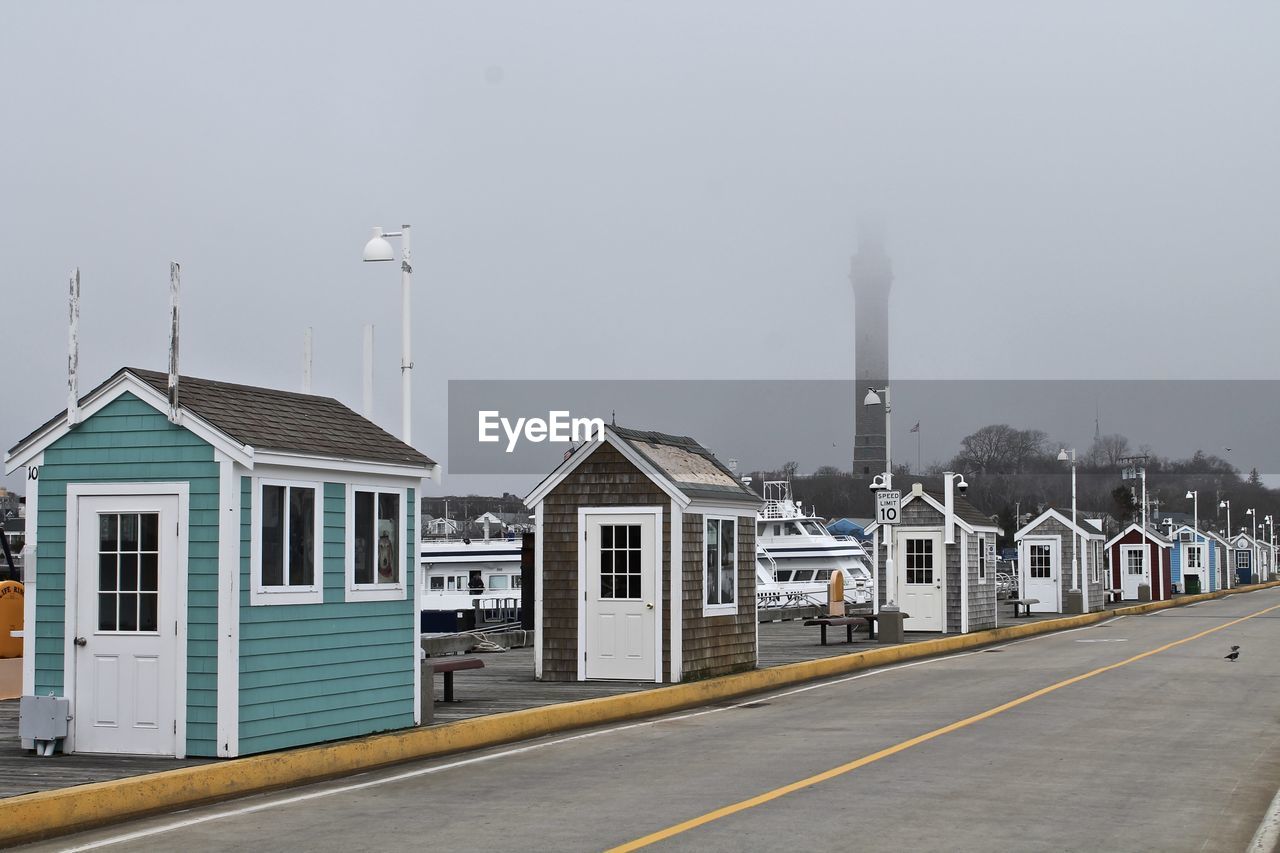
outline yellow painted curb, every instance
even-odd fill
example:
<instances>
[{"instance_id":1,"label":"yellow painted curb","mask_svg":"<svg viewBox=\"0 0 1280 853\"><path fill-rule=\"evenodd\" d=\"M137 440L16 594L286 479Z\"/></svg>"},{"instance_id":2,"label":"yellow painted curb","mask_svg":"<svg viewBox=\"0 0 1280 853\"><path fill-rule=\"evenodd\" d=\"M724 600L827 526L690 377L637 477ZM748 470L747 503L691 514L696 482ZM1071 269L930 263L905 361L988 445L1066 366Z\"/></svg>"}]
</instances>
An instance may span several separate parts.
<instances>
[{"instance_id":1,"label":"yellow painted curb","mask_svg":"<svg viewBox=\"0 0 1280 853\"><path fill-rule=\"evenodd\" d=\"M432 727L410 729L351 740L12 797L0 800L0 847L60 835L127 818L316 781L406 761L483 748L567 730L666 713L754 693L899 662L943 654L1003 641L1080 627L1122 615L1134 615L1279 586L1279 581L1074 616L1035 622L766 668L697 682L480 717Z\"/></svg>"}]
</instances>

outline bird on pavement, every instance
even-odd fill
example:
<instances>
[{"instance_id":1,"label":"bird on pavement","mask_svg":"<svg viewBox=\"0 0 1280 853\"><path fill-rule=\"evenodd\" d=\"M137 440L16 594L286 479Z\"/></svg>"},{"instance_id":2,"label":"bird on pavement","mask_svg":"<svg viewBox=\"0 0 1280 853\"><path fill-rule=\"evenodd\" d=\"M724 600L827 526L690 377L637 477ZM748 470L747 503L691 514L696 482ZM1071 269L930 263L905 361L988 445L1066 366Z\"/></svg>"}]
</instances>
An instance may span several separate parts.
<instances>
[{"instance_id":1,"label":"bird on pavement","mask_svg":"<svg viewBox=\"0 0 1280 853\"><path fill-rule=\"evenodd\" d=\"M1223 658L1235 663L1239 656L1239 646L1233 646L1231 652Z\"/></svg>"}]
</instances>

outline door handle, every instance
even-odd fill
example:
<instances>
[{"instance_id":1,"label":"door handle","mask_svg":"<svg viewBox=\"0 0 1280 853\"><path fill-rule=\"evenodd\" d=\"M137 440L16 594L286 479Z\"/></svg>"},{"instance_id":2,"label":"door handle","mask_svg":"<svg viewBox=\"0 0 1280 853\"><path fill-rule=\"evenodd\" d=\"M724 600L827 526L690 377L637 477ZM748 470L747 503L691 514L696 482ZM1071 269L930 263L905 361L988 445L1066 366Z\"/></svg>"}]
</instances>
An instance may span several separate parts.
<instances>
[{"instance_id":1,"label":"door handle","mask_svg":"<svg viewBox=\"0 0 1280 853\"><path fill-rule=\"evenodd\" d=\"M651 602L646 602L646 608L651 610L654 608L654 604Z\"/></svg>"},{"instance_id":2,"label":"door handle","mask_svg":"<svg viewBox=\"0 0 1280 853\"><path fill-rule=\"evenodd\" d=\"M87 645L87 639L84 637L76 637L73 642L76 646L83 647Z\"/></svg>"}]
</instances>

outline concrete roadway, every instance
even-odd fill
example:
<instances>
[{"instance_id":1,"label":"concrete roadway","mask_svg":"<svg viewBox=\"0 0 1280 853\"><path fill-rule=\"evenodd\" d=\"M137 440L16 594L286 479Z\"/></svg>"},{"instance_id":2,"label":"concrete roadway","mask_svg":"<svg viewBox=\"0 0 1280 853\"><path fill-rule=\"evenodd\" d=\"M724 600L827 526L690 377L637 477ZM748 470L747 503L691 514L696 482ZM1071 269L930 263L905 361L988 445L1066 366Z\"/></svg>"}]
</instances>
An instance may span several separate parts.
<instances>
[{"instance_id":1,"label":"concrete roadway","mask_svg":"<svg viewBox=\"0 0 1280 853\"><path fill-rule=\"evenodd\" d=\"M1267 590L975 651L867 672L715 707L440 760L423 761L336 781L133 822L29 847L39 849L182 850L358 850L537 851L599 850L637 842L657 850L1170 851L1245 850L1280 784L1280 590ZM1238 663L1222 659L1233 643L1243 647Z\"/></svg>"}]
</instances>

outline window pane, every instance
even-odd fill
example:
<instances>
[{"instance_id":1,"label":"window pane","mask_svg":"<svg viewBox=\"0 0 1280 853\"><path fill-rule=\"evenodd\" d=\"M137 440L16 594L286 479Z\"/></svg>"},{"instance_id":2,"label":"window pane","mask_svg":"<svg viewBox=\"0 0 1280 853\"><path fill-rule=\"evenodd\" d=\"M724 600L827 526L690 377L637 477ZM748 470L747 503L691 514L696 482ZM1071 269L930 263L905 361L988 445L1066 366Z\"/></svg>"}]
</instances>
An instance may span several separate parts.
<instances>
[{"instance_id":1,"label":"window pane","mask_svg":"<svg viewBox=\"0 0 1280 853\"><path fill-rule=\"evenodd\" d=\"M99 554L99 590L105 592L114 591L117 587L117 554Z\"/></svg>"},{"instance_id":2,"label":"window pane","mask_svg":"<svg viewBox=\"0 0 1280 853\"><path fill-rule=\"evenodd\" d=\"M720 573L721 577L720 586L720 604L733 604L736 584L735 545L736 541L735 522L731 520L721 521L722 535Z\"/></svg>"},{"instance_id":3,"label":"window pane","mask_svg":"<svg viewBox=\"0 0 1280 853\"><path fill-rule=\"evenodd\" d=\"M642 596L641 584L642 580L640 576L634 575L630 577L629 584L629 593L628 597L632 599L640 599Z\"/></svg>"},{"instance_id":4,"label":"window pane","mask_svg":"<svg viewBox=\"0 0 1280 853\"><path fill-rule=\"evenodd\" d=\"M505 590L509 588L508 584L509 580L508 576L498 575L493 575L489 580L489 586L490 590Z\"/></svg>"},{"instance_id":5,"label":"window pane","mask_svg":"<svg viewBox=\"0 0 1280 853\"><path fill-rule=\"evenodd\" d=\"M313 583L314 573L315 495L314 489L289 487L289 584L295 586L308 586Z\"/></svg>"},{"instance_id":6,"label":"window pane","mask_svg":"<svg viewBox=\"0 0 1280 853\"><path fill-rule=\"evenodd\" d=\"M101 514L99 518L100 524L100 551L118 551L118 516L114 514Z\"/></svg>"},{"instance_id":7,"label":"window pane","mask_svg":"<svg viewBox=\"0 0 1280 853\"><path fill-rule=\"evenodd\" d=\"M137 619L138 611L138 597L136 593L121 593L119 597L119 620L118 631L138 631L138 623Z\"/></svg>"},{"instance_id":8,"label":"window pane","mask_svg":"<svg viewBox=\"0 0 1280 853\"><path fill-rule=\"evenodd\" d=\"M284 525L283 506L285 488L280 486L263 486L262 491L261 528L262 547L261 562L261 581L264 586L281 586L284 582Z\"/></svg>"},{"instance_id":9,"label":"window pane","mask_svg":"<svg viewBox=\"0 0 1280 853\"><path fill-rule=\"evenodd\" d=\"M354 552L354 579L356 584L369 584L374 582L374 546L374 497L372 493L355 491L353 544Z\"/></svg>"},{"instance_id":10,"label":"window pane","mask_svg":"<svg viewBox=\"0 0 1280 853\"><path fill-rule=\"evenodd\" d=\"M141 550L154 552L158 550L158 514L152 513L142 514L140 523L141 531Z\"/></svg>"},{"instance_id":11,"label":"window pane","mask_svg":"<svg viewBox=\"0 0 1280 853\"><path fill-rule=\"evenodd\" d=\"M444 588L444 577L431 577L429 580L429 586L431 590L438 590L442 591Z\"/></svg>"},{"instance_id":12,"label":"window pane","mask_svg":"<svg viewBox=\"0 0 1280 853\"><path fill-rule=\"evenodd\" d=\"M138 554L120 554L119 587L121 591L134 591L138 589Z\"/></svg>"},{"instance_id":13,"label":"window pane","mask_svg":"<svg viewBox=\"0 0 1280 853\"><path fill-rule=\"evenodd\" d=\"M138 514L122 514L120 518L120 551L138 551Z\"/></svg>"},{"instance_id":14,"label":"window pane","mask_svg":"<svg viewBox=\"0 0 1280 853\"><path fill-rule=\"evenodd\" d=\"M613 547L613 526L609 525L603 525L601 528L601 548L609 548Z\"/></svg>"},{"instance_id":15,"label":"window pane","mask_svg":"<svg viewBox=\"0 0 1280 853\"><path fill-rule=\"evenodd\" d=\"M641 547L640 539L641 535L640 532L641 530L640 525L628 525L629 537L629 548L637 549Z\"/></svg>"},{"instance_id":16,"label":"window pane","mask_svg":"<svg viewBox=\"0 0 1280 853\"><path fill-rule=\"evenodd\" d=\"M104 631L112 631L116 630L116 596L111 593L103 593L98 595L99 607L98 629Z\"/></svg>"},{"instance_id":17,"label":"window pane","mask_svg":"<svg viewBox=\"0 0 1280 853\"><path fill-rule=\"evenodd\" d=\"M150 591L154 592L158 590L158 554L141 554L140 559L140 566L139 589L145 591Z\"/></svg>"},{"instance_id":18,"label":"window pane","mask_svg":"<svg viewBox=\"0 0 1280 853\"><path fill-rule=\"evenodd\" d=\"M610 574L601 574L601 583L600 598L607 599L613 598L614 592L614 577Z\"/></svg>"},{"instance_id":19,"label":"window pane","mask_svg":"<svg viewBox=\"0 0 1280 853\"><path fill-rule=\"evenodd\" d=\"M158 631L158 595L151 593L144 593L139 596L140 600L139 631Z\"/></svg>"},{"instance_id":20,"label":"window pane","mask_svg":"<svg viewBox=\"0 0 1280 853\"><path fill-rule=\"evenodd\" d=\"M399 517L399 496L394 494L378 494L378 582L393 584L399 582L399 555L400 545L398 533Z\"/></svg>"}]
</instances>

